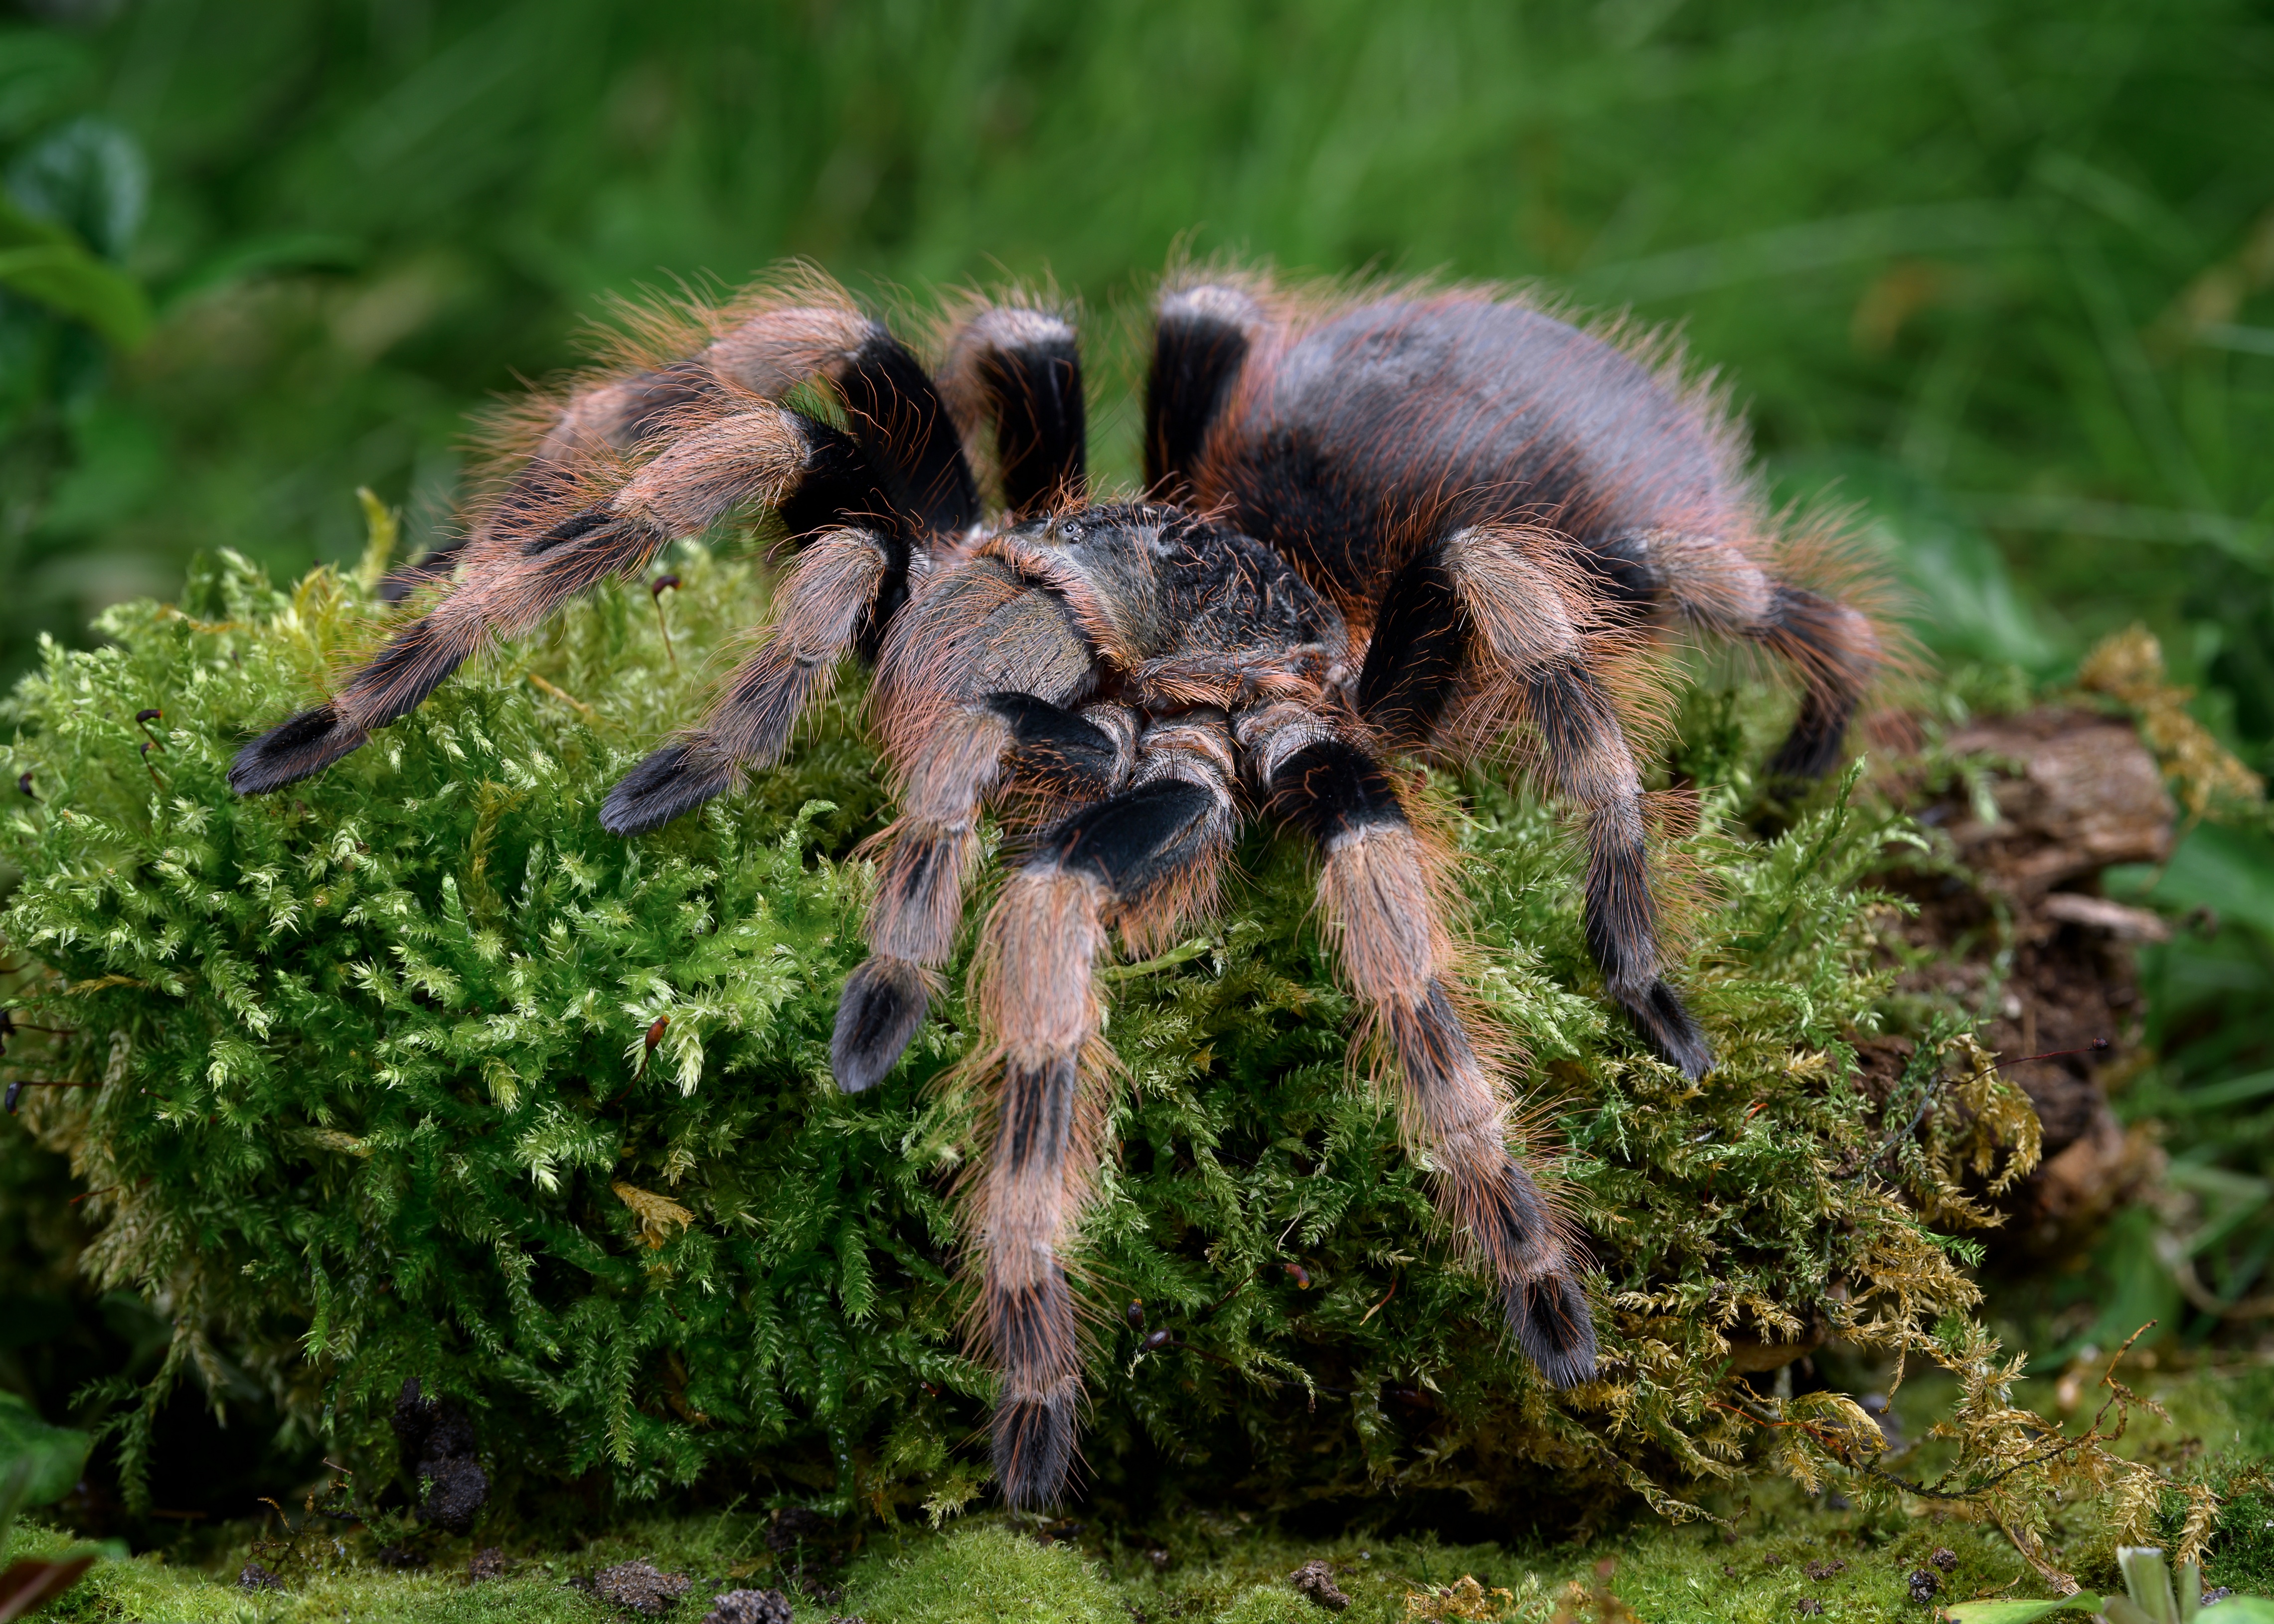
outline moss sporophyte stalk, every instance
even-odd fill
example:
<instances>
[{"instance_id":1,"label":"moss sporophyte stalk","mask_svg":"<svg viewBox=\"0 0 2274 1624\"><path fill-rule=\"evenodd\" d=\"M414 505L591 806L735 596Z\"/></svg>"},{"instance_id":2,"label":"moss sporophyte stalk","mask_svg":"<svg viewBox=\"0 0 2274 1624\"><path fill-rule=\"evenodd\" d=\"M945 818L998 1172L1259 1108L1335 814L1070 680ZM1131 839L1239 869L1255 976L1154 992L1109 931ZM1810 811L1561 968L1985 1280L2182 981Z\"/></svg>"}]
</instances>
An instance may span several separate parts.
<instances>
[{"instance_id":1,"label":"moss sporophyte stalk","mask_svg":"<svg viewBox=\"0 0 2274 1624\"><path fill-rule=\"evenodd\" d=\"M128 1494L142 1494L158 1407L190 1369L242 1368L337 1459L389 1459L388 1413L408 1378L463 1406L498 1462L501 1492L597 1472L633 1501L712 1473L846 1514L952 1510L981 1494L988 1380L965 1353L956 1182L971 1153L975 1102L954 1069L969 1031L959 964L905 1063L870 1093L847 1097L829 1079L829 1026L872 871L858 849L885 816L855 691L831 699L783 766L652 837L619 840L596 821L600 791L697 704L736 631L764 618L762 579L687 545L666 633L643 585L604 590L466 673L328 774L260 801L229 793L228 760L257 725L302 704L379 631L375 577L318 570L285 591L231 554L200 560L179 604L115 607L93 652L52 647L15 695L0 857L22 876L1 917L23 1023L10 1071L76 1086L24 1090L21 1117L72 1159L96 1235L83 1267L159 1305L172 1339L154 1376L109 1395ZM1594 1265L1601 1377L1559 1394L1511 1354L1489 1280L1457 1261L1362 1054L1314 920L1307 857L1279 837L1249 836L1217 929L1108 977L1117 1143L1080 1236L1091 1480L1109 1484L1132 1460L1251 1506L1455 1486L1485 1509L1644 1500L1680 1520L1712 1485L1766 1470L1862 1497L1904 1495L1872 1418L1843 1395L1760 1396L1733 1373L1733 1351L1826 1339L1957 1374L1954 1464L1928 1487L2034 1548L2052 1489L2091 1481L2133 1522L2155 1515L2155 1479L2007 1402L2015 1368L1978 1322L1958 1229L1982 1217L1966 1181L2027 1170L2035 1118L1961 1029L1924 1034L1903 1096L1961 1099L1946 1127L1890 1139L1857 1080L1853 1044L1882 1023L1867 876L1907 826L1836 782L1766 843L1736 822L1751 770L1738 747L1698 777L1695 823L1668 832L1665 858L1699 877L1683 976L1720 1055L1702 1083L1648 1056L1599 995L1582 934L1576 842L1551 808L1487 776L1431 778L1426 793L1455 838L1479 996L1511 1045Z\"/></svg>"}]
</instances>

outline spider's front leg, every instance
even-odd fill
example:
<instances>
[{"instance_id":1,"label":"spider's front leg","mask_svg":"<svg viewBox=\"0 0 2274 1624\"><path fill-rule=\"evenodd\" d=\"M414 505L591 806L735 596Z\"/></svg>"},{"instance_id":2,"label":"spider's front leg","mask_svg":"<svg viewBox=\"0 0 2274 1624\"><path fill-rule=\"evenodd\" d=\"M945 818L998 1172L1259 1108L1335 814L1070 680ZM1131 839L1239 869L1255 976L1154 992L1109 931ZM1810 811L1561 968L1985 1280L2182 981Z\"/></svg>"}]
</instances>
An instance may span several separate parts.
<instances>
[{"instance_id":1,"label":"spider's front leg","mask_svg":"<svg viewBox=\"0 0 2274 1624\"><path fill-rule=\"evenodd\" d=\"M977 516L975 493L953 434L921 368L885 327L862 312L840 289L819 279L795 277L754 290L719 311L697 312L713 337L686 357L617 376L588 380L554 403L525 462L463 537L397 571L382 584L381 596L392 603L449 574L462 557L478 557L496 534L528 534L533 516L557 510L594 469L731 406L736 397L779 402L794 386L811 379L827 384L842 402L855 435L892 463L900 504L936 527L960 528Z\"/></svg>"},{"instance_id":2,"label":"spider's front leg","mask_svg":"<svg viewBox=\"0 0 2274 1624\"><path fill-rule=\"evenodd\" d=\"M1397 1066L1400 1126L1407 1147L1432 1167L1440 1206L1494 1273L1508 1322L1521 1348L1547 1381L1560 1388L1593 1379L1597 1350L1591 1314L1562 1224L1509 1145L1515 1134L1502 1079L1480 1050L1449 988L1454 955L1443 921L1443 883L1388 777L1363 746L1308 705L1284 702L1242 716L1237 728L1250 774L1275 811L1309 835L1324 857L1318 893L1326 926L1337 941L1342 970Z\"/></svg>"},{"instance_id":3,"label":"spider's front leg","mask_svg":"<svg viewBox=\"0 0 2274 1624\"><path fill-rule=\"evenodd\" d=\"M1430 740L1449 704L1464 688L1497 717L1510 710L1532 725L1540 740L1544 771L1555 792L1586 814L1585 930L1588 946L1616 998L1658 1054L1694 1079L1712 1068L1712 1054L1704 1034L1661 972L1640 778L1615 710L1594 669L1584 626L1584 599L1557 565L1554 548L1536 534L1510 529L1477 528L1458 531L1401 569L1385 593L1357 688L1360 714L1395 737L1416 743Z\"/></svg>"},{"instance_id":4,"label":"spider's front leg","mask_svg":"<svg viewBox=\"0 0 2274 1624\"><path fill-rule=\"evenodd\" d=\"M922 578L963 540L961 531L928 537L871 527L833 531L809 545L779 589L778 614L760 648L730 678L704 722L653 753L611 792L601 816L603 825L620 834L641 833L737 786L748 774L779 760L799 715L828 691L842 655L855 650L873 660L891 620ZM940 386L950 415L968 429L985 419L995 422L998 464L1008 506L1020 518L1079 497L1086 488L1084 411L1078 341L1070 323L1048 312L1013 304L983 310L957 331Z\"/></svg>"},{"instance_id":5,"label":"spider's front leg","mask_svg":"<svg viewBox=\"0 0 2274 1624\"><path fill-rule=\"evenodd\" d=\"M1133 754L1136 718L1118 704L1094 704L1073 710L1028 692L1002 690L943 715L914 756L899 796L902 815L885 834L878 888L864 932L872 953L849 974L840 996L831 1049L832 1071L844 1092L862 1092L880 1080L898 1061L926 1016L933 979L953 954L967 887L978 861L980 811L1012 768L1029 789L1079 801L1093 801L1118 788L1126 778Z\"/></svg>"},{"instance_id":6,"label":"spider's front leg","mask_svg":"<svg viewBox=\"0 0 2274 1624\"><path fill-rule=\"evenodd\" d=\"M464 550L457 580L425 615L398 631L327 703L294 718L247 745L231 765L231 786L245 794L271 791L316 771L360 746L373 729L404 716L486 643L527 630L569 596L641 568L670 539L699 533L738 508L772 508L792 538L856 523L886 547L886 568L872 597L871 620L882 621L905 589L912 548L928 536L960 534L979 518L976 493L953 425L920 365L883 327L840 304L761 309L690 360L642 377L599 386L574 398L518 481L482 520ZM809 374L831 383L846 409L844 431L771 401ZM636 434L648 460L626 473L609 452Z\"/></svg>"},{"instance_id":7,"label":"spider's front leg","mask_svg":"<svg viewBox=\"0 0 2274 1624\"><path fill-rule=\"evenodd\" d=\"M1146 729L1128 789L1055 823L1010 881L988 921L974 982L990 1047L977 1064L1002 1068L974 1216L983 1273L976 1331L1001 1378L992 1430L996 1478L1013 1507L1038 1508L1059 1499L1073 1462L1081 1358L1063 1254L1097 1166L1102 1101L1080 1086L1087 1052L1098 1043L1099 1004L1092 969L1109 921L1118 917L1126 936L1141 910L1148 935L1171 929L1209 888L1237 830L1231 745L1221 712L1194 712Z\"/></svg>"},{"instance_id":8,"label":"spider's front leg","mask_svg":"<svg viewBox=\"0 0 2274 1624\"><path fill-rule=\"evenodd\" d=\"M613 833L627 837L653 830L739 785L749 771L774 764L785 752L799 717L829 691L842 658L861 643L873 643L875 628L912 570L926 558L903 537L845 528L823 534L806 547L777 590L777 613L759 647L730 677L703 722L654 751L611 789L601 808L600 823Z\"/></svg>"},{"instance_id":9,"label":"spider's front leg","mask_svg":"<svg viewBox=\"0 0 2274 1624\"><path fill-rule=\"evenodd\" d=\"M425 615L396 631L377 654L350 675L330 701L290 719L244 746L230 766L230 784L239 793L267 793L319 771L363 745L373 730L409 714L463 663L491 642L530 630L562 602L606 580L636 573L675 537L698 534L733 511L750 507L778 508L817 488L836 491L835 503L859 507L853 492L873 489L876 482L858 443L831 426L775 406L757 405L716 418L673 441L610 493L573 511L532 521L528 530L490 534L467 560L460 579Z\"/></svg>"}]
</instances>

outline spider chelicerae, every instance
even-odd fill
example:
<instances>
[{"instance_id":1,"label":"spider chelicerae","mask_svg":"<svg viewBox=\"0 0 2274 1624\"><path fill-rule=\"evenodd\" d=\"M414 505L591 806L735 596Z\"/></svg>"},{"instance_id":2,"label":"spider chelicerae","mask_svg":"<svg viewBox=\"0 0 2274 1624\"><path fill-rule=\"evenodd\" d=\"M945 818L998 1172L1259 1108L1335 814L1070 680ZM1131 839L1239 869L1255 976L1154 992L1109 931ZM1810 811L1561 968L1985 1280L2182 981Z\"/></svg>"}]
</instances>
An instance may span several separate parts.
<instances>
[{"instance_id":1,"label":"spider chelicerae","mask_svg":"<svg viewBox=\"0 0 2274 1624\"><path fill-rule=\"evenodd\" d=\"M1609 991L1651 1051L1693 1079L1712 1066L1708 1040L1663 974L1643 793L1617 674L1682 626L1746 639L1788 658L1803 680L1798 716L1770 771L1803 779L1831 768L1881 646L1866 615L1777 575L1781 546L1725 412L1647 344L1585 332L1502 289L1293 288L1263 274L1173 274L1157 297L1145 403L1143 499L1091 502L1078 338L1067 316L1035 298L974 299L947 325L938 376L834 284L801 270L696 318L677 350L661 342L538 404L531 439L464 537L389 582L418 611L329 699L245 745L230 772L238 792L267 793L322 769L413 708L485 644L530 630L555 605L737 513L770 512L794 553L769 629L699 723L649 756L607 794L600 820L625 837L658 828L775 762L848 652L873 664L872 709L900 816L885 835L863 961L842 989L831 1063L845 1090L876 1085L910 1043L954 945L990 804L1022 808L1032 831L983 928L975 970L975 1059L994 1086L970 1213L980 1348L999 1375L992 1445L1000 1490L1022 1507L1060 1497L1074 1455L1081 1349L1064 1259L1101 1154L1104 1056L1095 966L1111 928L1143 951L1208 914L1234 834L1253 814L1281 820L1317 847L1321 917L1394 1082L1404 1143L1426 1160L1450 1227L1495 1280L1516 1342L1552 1385L1590 1380L1597 1350L1577 1239L1525 1168L1507 1077L1461 997L1445 861L1410 816L1392 762L1417 752L1465 758L1519 740L1540 779L1585 816L1585 935ZM800 410L792 392L818 386L838 411ZM1000 490L990 518L975 466Z\"/></svg>"}]
</instances>

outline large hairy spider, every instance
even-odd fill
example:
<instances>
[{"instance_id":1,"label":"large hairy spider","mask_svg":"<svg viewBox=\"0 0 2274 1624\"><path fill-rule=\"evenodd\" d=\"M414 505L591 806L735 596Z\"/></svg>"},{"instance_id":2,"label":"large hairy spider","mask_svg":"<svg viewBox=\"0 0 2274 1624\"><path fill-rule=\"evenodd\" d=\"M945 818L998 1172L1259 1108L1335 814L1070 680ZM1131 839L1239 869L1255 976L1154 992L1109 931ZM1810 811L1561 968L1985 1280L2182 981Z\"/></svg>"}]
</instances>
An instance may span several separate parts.
<instances>
[{"instance_id":1,"label":"large hairy spider","mask_svg":"<svg viewBox=\"0 0 2274 1624\"><path fill-rule=\"evenodd\" d=\"M1035 300L973 304L951 328L937 383L893 335L826 281L802 274L706 315L692 358L632 363L549 402L527 460L459 543L395 582L425 603L330 699L245 745L230 771L240 793L270 792L333 763L416 706L470 655L738 510L770 510L796 550L771 628L701 723L651 755L608 793L601 822L627 837L657 828L775 761L847 651L874 663L873 709L900 816L886 834L863 961L844 986L831 1057L843 1089L875 1085L908 1045L955 942L986 807L1020 791L1035 829L984 927L975 976L979 1065L996 1084L970 1222L980 1279L976 1340L1000 1375L992 1436L998 1485L1021 1507L1057 1500L1071 1469L1081 1355L1063 1258L1103 1149L1097 960L1110 924L1139 947L1205 914L1242 820L1266 813L1316 844L1321 913L1396 1081L1404 1143L1432 1167L1442 1210L1497 1284L1510 1328L1544 1380L1561 1387L1592 1379L1597 1349L1576 1244L1517 1155L1509 1084L1461 1003L1443 868L1410 820L1385 756L1423 750L1458 756L1522 739L1547 784L1585 815L1585 934L1609 991L1655 1054L1695 1079L1712 1065L1707 1040L1662 974L1640 780L1609 673L1631 647L1681 623L1752 640L1799 667L1805 697L1772 771L1805 778L1831 767L1879 649L1866 617L1772 572L1773 536L1736 439L1712 399L1627 348L1489 289L1294 293L1260 275L1173 279L1158 298L1144 419L1145 500L1088 506L1083 395L1073 327ZM990 424L1002 511L988 518L967 449ZM821 384L841 409L842 426L783 402L793 387Z\"/></svg>"}]
</instances>

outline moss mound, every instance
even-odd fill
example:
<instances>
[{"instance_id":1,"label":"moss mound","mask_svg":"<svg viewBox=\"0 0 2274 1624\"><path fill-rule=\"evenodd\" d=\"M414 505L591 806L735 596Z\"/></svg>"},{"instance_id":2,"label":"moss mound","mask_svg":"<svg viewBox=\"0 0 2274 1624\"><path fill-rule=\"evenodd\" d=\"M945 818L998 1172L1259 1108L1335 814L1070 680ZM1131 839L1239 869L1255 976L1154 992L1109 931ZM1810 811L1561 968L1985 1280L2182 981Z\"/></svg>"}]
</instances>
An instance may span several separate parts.
<instances>
[{"instance_id":1,"label":"moss mound","mask_svg":"<svg viewBox=\"0 0 2274 1624\"><path fill-rule=\"evenodd\" d=\"M180 605L115 608L97 652L53 649L14 696L7 776L28 775L0 826L0 858L22 875L1 919L29 1033L9 1056L27 1122L72 1157L97 1233L86 1267L156 1303L173 1327L162 1369L107 1396L131 1492L163 1395L189 1370L217 1395L253 1381L335 1460L393 1470L386 1415L406 1377L469 1407L502 1494L575 1481L636 1500L703 1478L845 1513L965 1504L979 1492L986 1378L960 1351L952 1192L967 1105L934 1083L961 1051L962 1006L950 996L895 1075L856 1099L830 1085L825 1041L870 872L855 851L885 816L849 695L826 708L790 763L738 798L638 842L606 837L594 816L605 787L698 703L703 680L764 608L761 577L689 547L676 594L608 590L487 662L328 775L260 801L233 798L222 773L239 741L319 693L330 668L377 635L368 581L320 570L286 593L230 555L200 563ZM1111 1038L1126 1071L1111 1109L1118 1150L1083 1240L1093 1335L1088 1461L1099 1491L1172 1494L1180 1483L1254 1507L1443 1488L1488 1508L1600 1507L1623 1488L1679 1514L1690 1487L1763 1454L1803 1477L1868 1454L1869 1422L1841 1398L1731 1404L1730 1347L1818 1335L1987 1371L1959 1244L1931 1228L1961 1222L1960 1160L1991 1165L2014 1095L1931 1032L1894 1099L1966 1098L1950 1129L1885 1140L1856 1081L1850 1039L1878 1023L1866 873L1901 826L1829 788L1773 844L1738 830L1757 740L1728 695L1692 702L1679 769L1698 786L1668 855L1704 880L1683 980L1723 1058L1701 1086L1647 1057L1600 996L1581 940L1575 844L1554 809L1484 778L1432 781L1461 849L1485 1002L1531 1057L1527 1083L1597 1258L1605 1379L1569 1395L1547 1392L1505 1347L1487 1283L1450 1261L1420 1179L1349 1056L1350 1011L1310 922L1310 874L1293 843L1255 834L1222 918L1160 959L1111 969Z\"/></svg>"},{"instance_id":2,"label":"moss mound","mask_svg":"<svg viewBox=\"0 0 2274 1624\"><path fill-rule=\"evenodd\" d=\"M1115 1590L1081 1553L1062 1545L1045 1545L1002 1526L979 1526L918 1546L913 1554L876 1557L859 1566L848 1578L847 1595L857 1593L863 1610L900 1624L966 1624L967 1620L999 1620L1014 1624L1120 1624L1130 1616Z\"/></svg>"}]
</instances>

